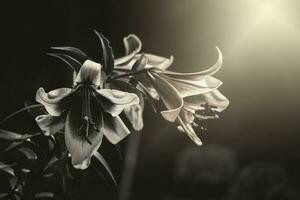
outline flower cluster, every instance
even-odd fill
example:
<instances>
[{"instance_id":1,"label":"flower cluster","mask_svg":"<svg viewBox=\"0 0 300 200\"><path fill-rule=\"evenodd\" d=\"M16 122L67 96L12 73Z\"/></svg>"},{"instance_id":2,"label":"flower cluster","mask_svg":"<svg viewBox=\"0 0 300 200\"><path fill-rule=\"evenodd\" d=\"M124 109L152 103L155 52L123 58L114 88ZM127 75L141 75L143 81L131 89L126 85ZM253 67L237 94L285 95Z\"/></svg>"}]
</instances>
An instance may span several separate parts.
<instances>
[{"instance_id":1,"label":"flower cluster","mask_svg":"<svg viewBox=\"0 0 300 200\"><path fill-rule=\"evenodd\" d=\"M37 91L36 101L43 105L47 112L36 117L37 123L45 135L52 135L63 130L66 146L71 156L72 163L75 168L84 169L88 167L92 156L100 146L104 135L114 145L131 133L120 116L121 112L127 117L131 127L137 131L141 130L144 123L142 117L145 99L157 110L157 105L160 101L165 109L159 111L165 120L178 123L178 129L185 132L198 145L202 145L201 141L193 129L200 125L202 120L217 118L217 112L221 112L228 106L229 102L217 89L223 82L211 76L221 68L222 62L222 54L217 47L219 56L215 65L204 71L192 73L177 73L166 69L172 65L173 57L167 58L145 53L140 53L142 45L140 39L134 35L130 35L124 38L124 42L126 55L115 59L108 40L100 33L95 31L102 49L101 62L92 61L83 51L73 47L60 47L52 48L57 52L49 54L60 59L74 70L73 86L69 88L61 88L48 92L41 88Z\"/></svg>"}]
</instances>

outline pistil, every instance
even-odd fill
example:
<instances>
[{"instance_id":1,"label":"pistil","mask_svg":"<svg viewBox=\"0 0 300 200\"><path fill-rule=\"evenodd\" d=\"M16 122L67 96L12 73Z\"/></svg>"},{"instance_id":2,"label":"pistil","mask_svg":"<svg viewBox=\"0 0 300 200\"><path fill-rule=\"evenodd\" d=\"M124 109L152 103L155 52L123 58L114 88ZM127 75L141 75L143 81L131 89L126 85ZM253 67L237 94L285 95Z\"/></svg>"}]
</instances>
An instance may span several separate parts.
<instances>
[{"instance_id":1,"label":"pistil","mask_svg":"<svg viewBox=\"0 0 300 200\"><path fill-rule=\"evenodd\" d=\"M91 109L91 99L90 99L93 87L92 85L87 85L81 84L76 86L76 89L80 89L80 90L82 97L82 108L81 119L82 123L80 127L78 128L78 132L83 135L89 144L92 144L92 142L89 138L89 134L90 128L90 125L95 131L100 132L100 131L96 126L92 118Z\"/></svg>"}]
</instances>

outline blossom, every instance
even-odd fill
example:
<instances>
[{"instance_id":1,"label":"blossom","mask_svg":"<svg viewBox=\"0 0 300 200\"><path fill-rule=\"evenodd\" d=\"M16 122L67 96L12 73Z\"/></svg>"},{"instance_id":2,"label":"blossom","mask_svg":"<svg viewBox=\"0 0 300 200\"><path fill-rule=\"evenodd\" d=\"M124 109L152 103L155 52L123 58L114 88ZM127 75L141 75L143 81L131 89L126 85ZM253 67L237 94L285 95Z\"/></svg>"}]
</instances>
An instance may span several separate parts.
<instances>
[{"instance_id":1,"label":"blossom","mask_svg":"<svg viewBox=\"0 0 300 200\"><path fill-rule=\"evenodd\" d=\"M200 120L218 118L218 115L214 112L221 112L230 104L227 98L219 92L218 88L222 83L221 81L211 76L219 70L222 64L222 55L219 49L217 48L219 54L219 58L215 65L208 69L200 72L190 73L180 73L169 71L165 71L154 69L147 72L152 82L162 101L167 109L161 112L162 116L167 120L171 122L178 122L181 131L182 129L197 145L201 145L202 143L200 139L195 132L194 127L198 126Z\"/></svg>"},{"instance_id":2,"label":"blossom","mask_svg":"<svg viewBox=\"0 0 300 200\"><path fill-rule=\"evenodd\" d=\"M124 43L126 52L126 56L116 59L115 64L116 62L115 70L119 72L119 77L122 77L122 73L132 74L132 76L128 76L128 79L135 79L137 82L136 86L149 97L156 100L160 99L166 107L166 110L161 111L161 115L167 120L171 122L177 122L179 125L179 129L184 131L197 145L203 144L196 134L193 127L197 127L199 120L218 118L217 112L223 111L229 104L228 99L220 93L218 89L222 82L219 80L211 76L217 72L222 67L222 54L217 46L218 56L218 61L210 68L203 71L191 73L179 73L167 70L173 62L173 56L166 58L150 54L138 53L141 49L141 42L137 36L133 35L129 35L128 37L124 38Z\"/></svg>"},{"instance_id":3,"label":"blossom","mask_svg":"<svg viewBox=\"0 0 300 200\"><path fill-rule=\"evenodd\" d=\"M48 134L53 134L64 127L65 140L67 148L71 155L72 164L75 168L84 169L89 166L91 157L100 146L104 135L112 144L116 144L129 134L129 130L118 115L126 108L139 103L139 97L135 94L112 89L103 88L103 80L101 80L101 73L102 65L90 60L86 60L83 64L76 76L73 88L59 88L47 93L41 87L37 92L36 97L36 101L43 104L48 114L38 116L36 120L42 130Z\"/></svg>"},{"instance_id":4,"label":"blossom","mask_svg":"<svg viewBox=\"0 0 300 200\"><path fill-rule=\"evenodd\" d=\"M131 34L126 37L123 40L125 48L125 56L120 57L114 60L115 66L114 70L115 75L121 75L125 72L136 71L139 69L149 69L154 67L163 70L172 64L173 60L173 56L167 58L151 54L145 53L147 54L140 53L142 48L142 44L139 38L135 34ZM133 128L137 131L140 131L143 127L144 124L142 114L143 116L144 104L144 97L140 95L140 103L124 109L125 114L131 123ZM135 78L140 81L133 85L139 90L137 94L142 92L146 97L149 100L153 99L158 100L159 96L149 80L143 76L136 75ZM123 77L122 82L129 83L132 77ZM112 83L110 87L121 87L119 81L118 84ZM124 86L126 87L122 87L122 90L125 90L133 86L129 85Z\"/></svg>"}]
</instances>

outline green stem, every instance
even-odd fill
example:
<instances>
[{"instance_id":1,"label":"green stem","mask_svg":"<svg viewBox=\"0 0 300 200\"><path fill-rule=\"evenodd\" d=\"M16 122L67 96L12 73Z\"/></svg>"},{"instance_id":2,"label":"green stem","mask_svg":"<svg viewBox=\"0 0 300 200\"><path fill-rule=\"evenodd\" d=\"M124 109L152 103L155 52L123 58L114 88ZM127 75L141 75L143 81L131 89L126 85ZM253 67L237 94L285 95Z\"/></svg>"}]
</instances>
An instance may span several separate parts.
<instances>
[{"instance_id":1,"label":"green stem","mask_svg":"<svg viewBox=\"0 0 300 200\"><path fill-rule=\"evenodd\" d=\"M131 76L141 74L146 72L150 69L144 69L136 71L135 71L119 75L116 76L111 78L109 81L115 80L119 78Z\"/></svg>"},{"instance_id":2,"label":"green stem","mask_svg":"<svg viewBox=\"0 0 300 200\"><path fill-rule=\"evenodd\" d=\"M20 109L12 113L6 117L2 120L0 121L0 125L1 125L8 120L18 114L24 111L27 111L29 109L43 107L43 105L41 104L33 104L35 105L31 105Z\"/></svg>"},{"instance_id":3,"label":"green stem","mask_svg":"<svg viewBox=\"0 0 300 200\"><path fill-rule=\"evenodd\" d=\"M141 138L141 134L137 133L138 134L132 134L129 140L125 157L124 166L120 188L120 190L118 196L118 200L129 200L131 199L132 189L133 182L135 177L135 173L137 162L140 143Z\"/></svg>"}]
</instances>

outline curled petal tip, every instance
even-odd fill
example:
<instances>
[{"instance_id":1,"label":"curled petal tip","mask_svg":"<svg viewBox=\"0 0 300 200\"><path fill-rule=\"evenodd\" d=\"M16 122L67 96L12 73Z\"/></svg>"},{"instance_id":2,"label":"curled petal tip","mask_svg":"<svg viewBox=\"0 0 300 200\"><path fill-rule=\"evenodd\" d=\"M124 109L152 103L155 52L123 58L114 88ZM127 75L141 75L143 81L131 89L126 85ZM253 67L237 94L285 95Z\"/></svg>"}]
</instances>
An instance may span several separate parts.
<instances>
[{"instance_id":1,"label":"curled petal tip","mask_svg":"<svg viewBox=\"0 0 300 200\"><path fill-rule=\"evenodd\" d=\"M223 56L221 51L217 45L216 47L218 54L218 58L216 62L212 67L208 69L203 71L203 73L206 73L206 75L210 75L214 74L218 71L219 71L222 66L223 62Z\"/></svg>"},{"instance_id":2,"label":"curled petal tip","mask_svg":"<svg viewBox=\"0 0 300 200\"><path fill-rule=\"evenodd\" d=\"M218 59L216 64L219 63L219 65L222 65L223 61L223 56L221 51L217 45L216 48L218 52Z\"/></svg>"}]
</instances>

